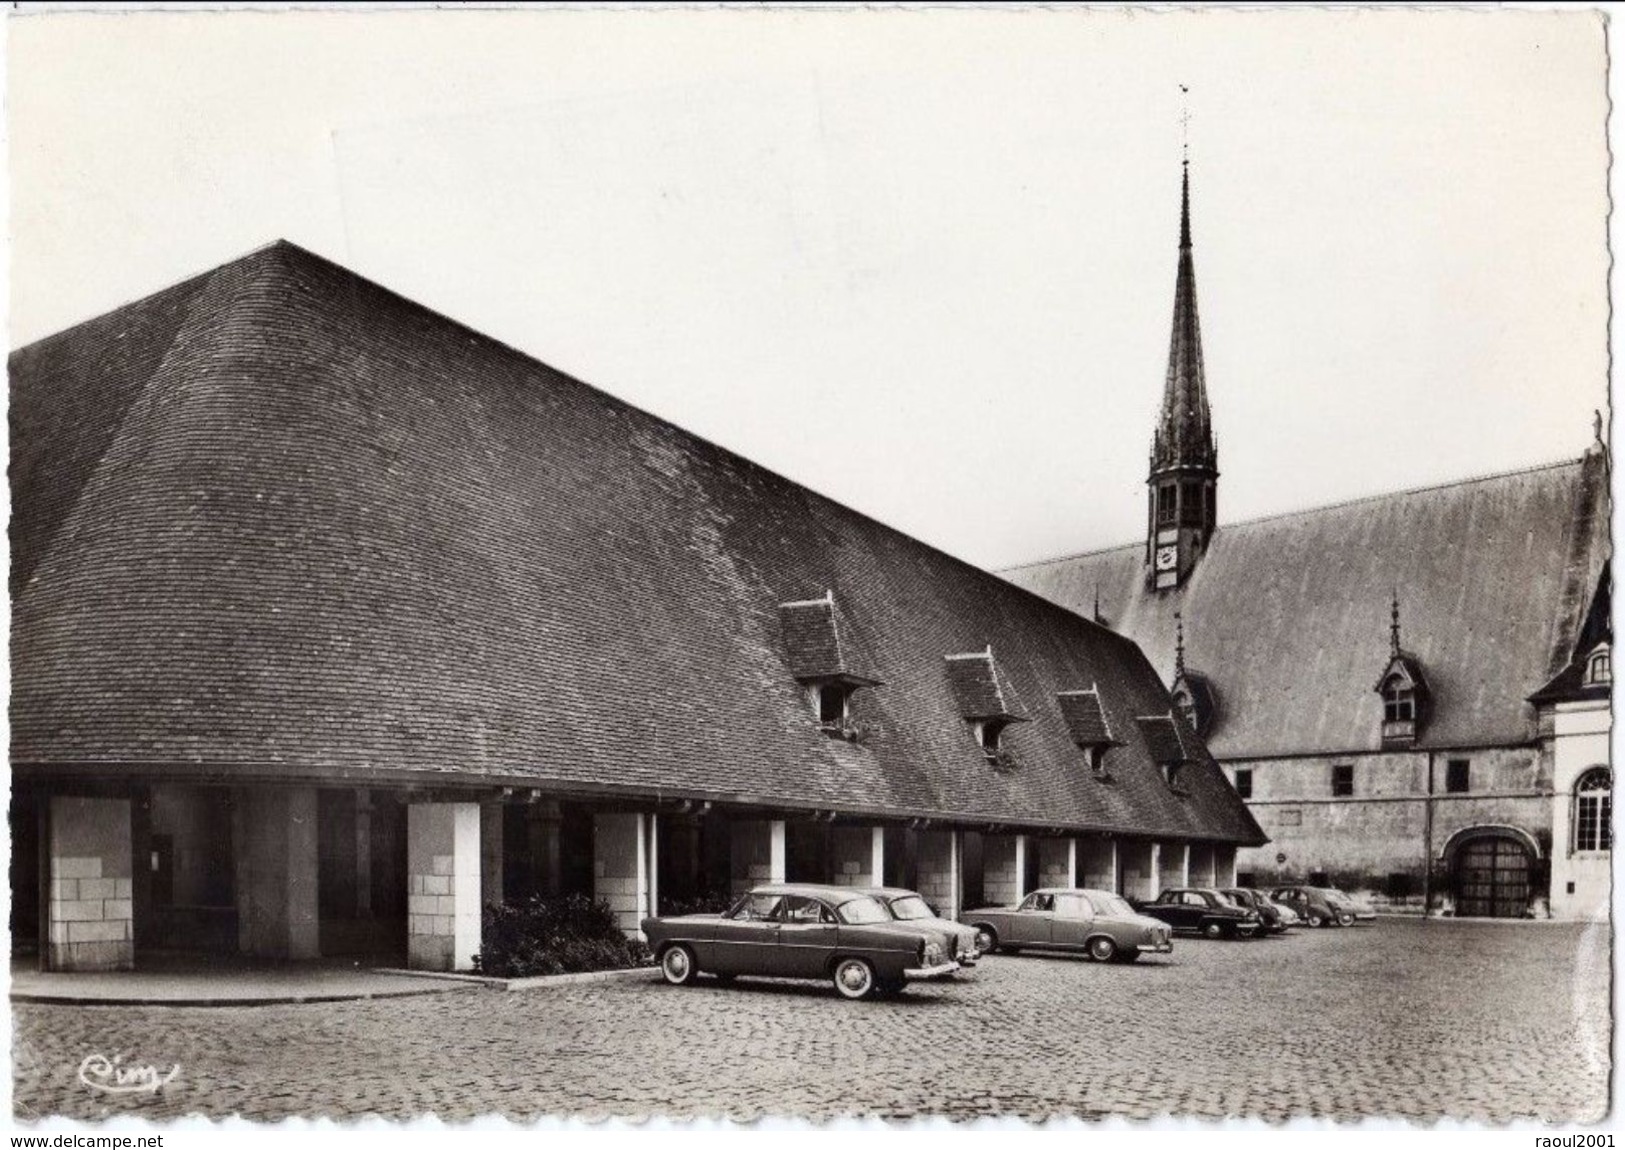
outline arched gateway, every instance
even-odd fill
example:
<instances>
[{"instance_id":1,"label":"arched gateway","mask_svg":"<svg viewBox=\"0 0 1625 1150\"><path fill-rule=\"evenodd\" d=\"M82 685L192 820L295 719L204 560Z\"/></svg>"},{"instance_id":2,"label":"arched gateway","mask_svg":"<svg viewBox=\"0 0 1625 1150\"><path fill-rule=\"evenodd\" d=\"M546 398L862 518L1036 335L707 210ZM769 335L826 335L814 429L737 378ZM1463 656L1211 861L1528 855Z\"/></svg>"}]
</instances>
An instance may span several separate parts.
<instances>
[{"instance_id":1,"label":"arched gateway","mask_svg":"<svg viewBox=\"0 0 1625 1150\"><path fill-rule=\"evenodd\" d=\"M1454 835L1445 847L1444 858L1449 863L1456 917L1522 918L1529 913L1538 846L1528 834L1511 827L1471 827Z\"/></svg>"}]
</instances>

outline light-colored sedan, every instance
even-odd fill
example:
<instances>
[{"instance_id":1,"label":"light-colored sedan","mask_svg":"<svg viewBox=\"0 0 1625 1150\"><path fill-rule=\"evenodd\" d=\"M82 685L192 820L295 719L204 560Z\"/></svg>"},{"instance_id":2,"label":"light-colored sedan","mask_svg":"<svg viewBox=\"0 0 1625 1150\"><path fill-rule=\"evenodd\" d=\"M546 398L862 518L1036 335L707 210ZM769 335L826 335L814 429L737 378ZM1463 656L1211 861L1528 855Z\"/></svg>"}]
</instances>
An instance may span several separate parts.
<instances>
[{"instance_id":1,"label":"light-colored sedan","mask_svg":"<svg viewBox=\"0 0 1625 1150\"><path fill-rule=\"evenodd\" d=\"M895 920L914 926L936 928L954 944L950 949L950 955L963 967L973 966L979 957L976 932L970 927L954 921L941 918L930 904L917 892L903 888L885 887L861 888L863 892L887 908Z\"/></svg>"},{"instance_id":2,"label":"light-colored sedan","mask_svg":"<svg viewBox=\"0 0 1625 1150\"><path fill-rule=\"evenodd\" d=\"M1132 962L1144 953L1171 953L1171 928L1162 921L1139 914L1121 896L1106 891L1070 888L1045 888L1030 893L1017 907L983 908L967 912L962 918L977 932L977 948L985 953L997 950L1014 954L1025 947L1084 951L1098 961Z\"/></svg>"}]
</instances>

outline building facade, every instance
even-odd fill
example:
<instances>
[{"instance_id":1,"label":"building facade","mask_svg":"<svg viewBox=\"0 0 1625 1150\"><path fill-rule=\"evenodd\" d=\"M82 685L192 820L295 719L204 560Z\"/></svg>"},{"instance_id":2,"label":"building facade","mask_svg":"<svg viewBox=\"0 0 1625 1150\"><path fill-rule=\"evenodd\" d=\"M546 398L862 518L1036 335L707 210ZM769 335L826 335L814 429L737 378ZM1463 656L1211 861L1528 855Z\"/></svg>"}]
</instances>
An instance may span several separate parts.
<instances>
[{"instance_id":1,"label":"building facade","mask_svg":"<svg viewBox=\"0 0 1625 1150\"><path fill-rule=\"evenodd\" d=\"M1470 916L1582 917L1605 911L1609 897L1610 723L1608 457L1600 438L1579 460L1242 523L1216 524L1217 455L1201 355L1186 169L1170 363L1149 468L1145 541L1004 571L1010 581L1111 627L1138 643L1167 678L1180 711L1218 759L1272 842L1242 851L1237 868L1249 883L1327 882L1361 893L1388 909Z\"/></svg>"},{"instance_id":2,"label":"building facade","mask_svg":"<svg viewBox=\"0 0 1625 1150\"><path fill-rule=\"evenodd\" d=\"M1164 883L1229 881L1237 853L1265 836L1201 744L1174 736L1169 692L1133 641L906 537L288 244L278 244L12 353L12 935L51 969L127 969L153 950L213 951L287 960L353 954L432 968L467 968L479 946L482 905L537 894L580 891L608 901L630 933L646 913L720 899L767 878L917 886L948 912L1052 882L1151 895Z\"/></svg>"}]
</instances>

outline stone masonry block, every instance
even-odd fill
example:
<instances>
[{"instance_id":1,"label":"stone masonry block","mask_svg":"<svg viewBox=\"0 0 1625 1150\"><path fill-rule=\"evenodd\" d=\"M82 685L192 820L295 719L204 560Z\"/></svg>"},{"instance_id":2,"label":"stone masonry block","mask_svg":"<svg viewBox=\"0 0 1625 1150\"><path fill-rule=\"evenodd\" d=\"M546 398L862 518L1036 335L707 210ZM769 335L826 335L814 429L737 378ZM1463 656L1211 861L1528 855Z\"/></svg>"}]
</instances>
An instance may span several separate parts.
<instances>
[{"instance_id":1,"label":"stone masonry block","mask_svg":"<svg viewBox=\"0 0 1625 1150\"><path fill-rule=\"evenodd\" d=\"M69 943L124 941L127 922L119 921L75 922L67 923Z\"/></svg>"},{"instance_id":2,"label":"stone masonry block","mask_svg":"<svg viewBox=\"0 0 1625 1150\"><path fill-rule=\"evenodd\" d=\"M442 874L422 875L422 892L427 895L450 895L452 881L450 876Z\"/></svg>"},{"instance_id":3,"label":"stone masonry block","mask_svg":"<svg viewBox=\"0 0 1625 1150\"><path fill-rule=\"evenodd\" d=\"M418 916L436 913L438 905L437 895L409 894L408 899L408 912L414 919Z\"/></svg>"},{"instance_id":4,"label":"stone masonry block","mask_svg":"<svg viewBox=\"0 0 1625 1150\"><path fill-rule=\"evenodd\" d=\"M96 879L102 876L102 859L98 857L85 857L59 856L53 857L51 871L53 877L64 879Z\"/></svg>"},{"instance_id":5,"label":"stone masonry block","mask_svg":"<svg viewBox=\"0 0 1625 1150\"><path fill-rule=\"evenodd\" d=\"M55 901L63 901L76 900L80 897L79 890L79 880L69 879L52 879L50 886L50 900Z\"/></svg>"},{"instance_id":6,"label":"stone masonry block","mask_svg":"<svg viewBox=\"0 0 1625 1150\"><path fill-rule=\"evenodd\" d=\"M432 871L434 875L447 876L454 874L455 864L455 855L434 855L432 859Z\"/></svg>"},{"instance_id":7,"label":"stone masonry block","mask_svg":"<svg viewBox=\"0 0 1625 1150\"><path fill-rule=\"evenodd\" d=\"M103 900L68 900L51 903L50 917L54 920L62 922L85 921L101 921L104 917Z\"/></svg>"},{"instance_id":8,"label":"stone masonry block","mask_svg":"<svg viewBox=\"0 0 1625 1150\"><path fill-rule=\"evenodd\" d=\"M80 889L79 898L84 899L106 899L115 897L116 881L112 879L102 878L98 879L86 879L78 880Z\"/></svg>"},{"instance_id":9,"label":"stone masonry block","mask_svg":"<svg viewBox=\"0 0 1625 1150\"><path fill-rule=\"evenodd\" d=\"M119 919L128 920L133 918L133 900L127 899L104 899L103 904L103 918L110 920Z\"/></svg>"}]
</instances>

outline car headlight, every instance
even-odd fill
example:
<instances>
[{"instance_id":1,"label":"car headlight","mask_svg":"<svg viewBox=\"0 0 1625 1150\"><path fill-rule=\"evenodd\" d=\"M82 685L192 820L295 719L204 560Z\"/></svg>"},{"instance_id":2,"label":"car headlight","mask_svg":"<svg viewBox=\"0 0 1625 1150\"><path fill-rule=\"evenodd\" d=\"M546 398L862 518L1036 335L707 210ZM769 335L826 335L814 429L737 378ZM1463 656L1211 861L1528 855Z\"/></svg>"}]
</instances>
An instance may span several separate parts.
<instances>
[{"instance_id":1,"label":"car headlight","mask_svg":"<svg viewBox=\"0 0 1625 1150\"><path fill-rule=\"evenodd\" d=\"M942 948L940 944L935 942L927 942L922 953L922 960L926 966L934 966L942 963Z\"/></svg>"}]
</instances>

